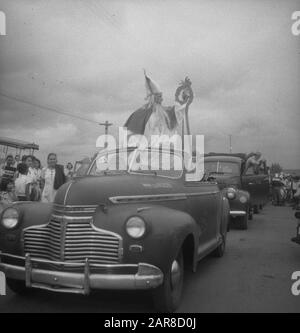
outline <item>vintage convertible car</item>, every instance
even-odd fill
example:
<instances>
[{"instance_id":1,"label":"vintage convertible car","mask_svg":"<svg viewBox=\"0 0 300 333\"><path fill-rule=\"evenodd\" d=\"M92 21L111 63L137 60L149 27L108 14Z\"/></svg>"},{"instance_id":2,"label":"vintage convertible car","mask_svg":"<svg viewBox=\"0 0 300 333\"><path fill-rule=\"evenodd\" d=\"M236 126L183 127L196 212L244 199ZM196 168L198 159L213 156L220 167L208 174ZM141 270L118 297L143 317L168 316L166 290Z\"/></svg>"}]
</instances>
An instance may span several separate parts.
<instances>
[{"instance_id":1,"label":"vintage convertible car","mask_svg":"<svg viewBox=\"0 0 300 333\"><path fill-rule=\"evenodd\" d=\"M230 206L231 223L242 229L248 229L248 219L252 220L253 212L258 214L258 209L263 207L268 202L270 190L269 178L266 171L256 174L252 168L245 170L246 155L241 153L234 154L218 153L210 153L205 156L205 171L207 178L212 180L215 179L218 183L221 189L226 188Z\"/></svg>"},{"instance_id":2,"label":"vintage convertible car","mask_svg":"<svg viewBox=\"0 0 300 333\"><path fill-rule=\"evenodd\" d=\"M0 228L0 270L6 273L8 287L18 293L28 292L32 288L46 289L50 291L88 294L95 289L112 289L151 290L155 306L158 311L174 311L179 304L182 292L184 268L190 268L195 271L197 263L200 259L211 253L219 257L224 254L229 216L229 207L228 200L215 182L193 181L184 169L178 170L171 166L170 170L159 169L155 171L122 166L124 154L139 154L138 150L130 151L115 150L102 152L92 162L85 175L74 179L61 187L58 191L53 204L26 202L16 203L4 209L1 215ZM117 164L117 170L106 169L105 163L115 159ZM171 157L181 158L180 153L172 152ZM158 154L162 156L169 153L160 150Z\"/></svg>"}]
</instances>

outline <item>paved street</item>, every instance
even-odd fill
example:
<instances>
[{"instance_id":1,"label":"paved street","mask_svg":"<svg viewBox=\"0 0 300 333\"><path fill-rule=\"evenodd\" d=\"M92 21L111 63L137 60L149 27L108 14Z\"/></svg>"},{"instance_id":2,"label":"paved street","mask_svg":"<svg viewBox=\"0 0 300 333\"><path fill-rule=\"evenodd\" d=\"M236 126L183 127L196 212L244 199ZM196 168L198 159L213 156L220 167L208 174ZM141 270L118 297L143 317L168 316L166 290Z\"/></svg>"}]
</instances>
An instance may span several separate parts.
<instances>
[{"instance_id":1,"label":"paved street","mask_svg":"<svg viewBox=\"0 0 300 333\"><path fill-rule=\"evenodd\" d=\"M224 257L220 259L209 257L199 263L197 272L188 274L185 280L185 287L183 300L178 312L300 312L300 296L292 296L291 291L292 282L291 277L292 272L300 270L300 246L291 242L290 238L294 236L296 223L293 211L288 207L273 207L268 205L259 215L255 215L247 231L237 230L231 230L228 236L227 251ZM153 312L151 302L145 293L134 294L129 292L105 292L97 293L89 297L48 293L36 290L30 297L20 297L8 290L7 296L0 296L0 312Z\"/></svg>"}]
</instances>

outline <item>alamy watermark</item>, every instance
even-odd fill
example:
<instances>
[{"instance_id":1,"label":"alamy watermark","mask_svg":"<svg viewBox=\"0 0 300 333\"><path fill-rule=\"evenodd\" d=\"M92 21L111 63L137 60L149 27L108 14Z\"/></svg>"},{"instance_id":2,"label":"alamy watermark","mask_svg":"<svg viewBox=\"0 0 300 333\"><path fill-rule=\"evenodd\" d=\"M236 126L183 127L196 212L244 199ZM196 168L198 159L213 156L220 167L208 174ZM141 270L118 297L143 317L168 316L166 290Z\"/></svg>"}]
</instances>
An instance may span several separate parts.
<instances>
[{"instance_id":1,"label":"alamy watermark","mask_svg":"<svg viewBox=\"0 0 300 333\"><path fill-rule=\"evenodd\" d=\"M293 35L295 36L299 36L300 34L300 11L296 11L292 13L291 19L294 21L295 21L292 25L291 30Z\"/></svg>"},{"instance_id":2,"label":"alamy watermark","mask_svg":"<svg viewBox=\"0 0 300 333\"><path fill-rule=\"evenodd\" d=\"M190 174L190 180L199 181L203 178L204 172L204 135L181 135L152 135L149 137L142 135L129 135L127 129L123 127L119 127L119 133L118 140L112 135L100 135L96 142L96 146L100 151L96 160L96 167L99 172L107 170L112 171L120 170L137 171L155 171L159 170L172 171L185 170ZM119 150L117 155L111 154L108 156L105 152L113 152Z\"/></svg>"},{"instance_id":3,"label":"alamy watermark","mask_svg":"<svg viewBox=\"0 0 300 333\"><path fill-rule=\"evenodd\" d=\"M0 296L5 296L6 294L6 280L5 275L4 273L0 271Z\"/></svg>"},{"instance_id":4,"label":"alamy watermark","mask_svg":"<svg viewBox=\"0 0 300 333\"><path fill-rule=\"evenodd\" d=\"M300 294L300 271L297 271L293 272L293 273L291 277L292 280L294 280L296 281L292 284L291 291L294 296L299 296Z\"/></svg>"},{"instance_id":5,"label":"alamy watermark","mask_svg":"<svg viewBox=\"0 0 300 333\"><path fill-rule=\"evenodd\" d=\"M6 34L6 16L4 12L2 11L0 11L0 36L5 36Z\"/></svg>"}]
</instances>

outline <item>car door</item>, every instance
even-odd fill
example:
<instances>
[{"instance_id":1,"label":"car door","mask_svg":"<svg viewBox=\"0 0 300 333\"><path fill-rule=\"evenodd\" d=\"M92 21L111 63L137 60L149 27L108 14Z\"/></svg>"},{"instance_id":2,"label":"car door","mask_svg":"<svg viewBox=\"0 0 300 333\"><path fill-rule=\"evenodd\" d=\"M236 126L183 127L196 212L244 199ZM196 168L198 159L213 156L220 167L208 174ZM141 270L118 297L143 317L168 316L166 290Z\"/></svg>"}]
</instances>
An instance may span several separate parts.
<instances>
[{"instance_id":1,"label":"car door","mask_svg":"<svg viewBox=\"0 0 300 333\"><path fill-rule=\"evenodd\" d=\"M259 196L261 191L260 186L262 179L255 174L254 171L253 167L249 167L246 171L242 176L242 189L249 192L250 194L250 199L251 205L255 205L259 204Z\"/></svg>"},{"instance_id":2,"label":"car door","mask_svg":"<svg viewBox=\"0 0 300 333\"><path fill-rule=\"evenodd\" d=\"M187 195L188 204L188 208L191 215L197 223L199 227L200 236L199 237L199 249L201 246L202 252L214 246L217 240L218 232L218 222L220 211L218 208L219 196L220 195L219 190L216 184L206 184L202 182L186 181L185 184L185 191Z\"/></svg>"}]
</instances>

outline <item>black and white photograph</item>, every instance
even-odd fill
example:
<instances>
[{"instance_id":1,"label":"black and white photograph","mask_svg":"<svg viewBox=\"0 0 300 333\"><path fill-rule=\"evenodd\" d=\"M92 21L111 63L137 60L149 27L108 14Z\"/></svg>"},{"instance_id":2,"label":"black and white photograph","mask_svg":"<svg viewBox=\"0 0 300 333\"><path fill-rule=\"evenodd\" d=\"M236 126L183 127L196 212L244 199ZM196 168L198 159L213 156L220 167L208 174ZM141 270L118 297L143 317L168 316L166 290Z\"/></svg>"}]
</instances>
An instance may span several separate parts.
<instances>
[{"instance_id":1,"label":"black and white photograph","mask_svg":"<svg viewBox=\"0 0 300 333\"><path fill-rule=\"evenodd\" d=\"M206 313L300 313L300 301L300 0L0 0L0 314L101 313L99 328L125 328L129 330L148 328L168 328L199 329L199 315Z\"/></svg>"}]
</instances>

